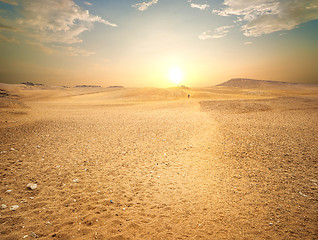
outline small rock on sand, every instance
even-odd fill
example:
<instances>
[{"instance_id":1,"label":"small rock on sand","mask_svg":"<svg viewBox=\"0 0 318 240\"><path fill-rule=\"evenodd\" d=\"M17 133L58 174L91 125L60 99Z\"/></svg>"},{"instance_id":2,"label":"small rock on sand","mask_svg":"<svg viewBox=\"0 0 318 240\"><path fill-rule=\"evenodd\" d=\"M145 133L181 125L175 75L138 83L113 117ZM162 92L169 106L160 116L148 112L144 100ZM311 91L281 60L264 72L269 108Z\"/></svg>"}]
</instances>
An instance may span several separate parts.
<instances>
[{"instance_id":1,"label":"small rock on sand","mask_svg":"<svg viewBox=\"0 0 318 240\"><path fill-rule=\"evenodd\" d=\"M11 190L6 190L6 193L11 193L13 191Z\"/></svg>"},{"instance_id":2,"label":"small rock on sand","mask_svg":"<svg viewBox=\"0 0 318 240\"><path fill-rule=\"evenodd\" d=\"M7 207L7 205L3 204L1 204L1 209L6 209Z\"/></svg>"},{"instance_id":3,"label":"small rock on sand","mask_svg":"<svg viewBox=\"0 0 318 240\"><path fill-rule=\"evenodd\" d=\"M74 183L78 183L79 182L79 178L78 180L77 178L73 180Z\"/></svg>"},{"instance_id":4,"label":"small rock on sand","mask_svg":"<svg viewBox=\"0 0 318 240\"><path fill-rule=\"evenodd\" d=\"M30 184L27 184L27 188L32 189L30 190L35 190L37 188L37 184L32 183L28 183Z\"/></svg>"},{"instance_id":5,"label":"small rock on sand","mask_svg":"<svg viewBox=\"0 0 318 240\"><path fill-rule=\"evenodd\" d=\"M19 207L19 205L14 205L10 207L10 210L13 211L17 210Z\"/></svg>"},{"instance_id":6,"label":"small rock on sand","mask_svg":"<svg viewBox=\"0 0 318 240\"><path fill-rule=\"evenodd\" d=\"M39 238L39 237L36 233L32 232L31 232L30 236L34 238Z\"/></svg>"}]
</instances>

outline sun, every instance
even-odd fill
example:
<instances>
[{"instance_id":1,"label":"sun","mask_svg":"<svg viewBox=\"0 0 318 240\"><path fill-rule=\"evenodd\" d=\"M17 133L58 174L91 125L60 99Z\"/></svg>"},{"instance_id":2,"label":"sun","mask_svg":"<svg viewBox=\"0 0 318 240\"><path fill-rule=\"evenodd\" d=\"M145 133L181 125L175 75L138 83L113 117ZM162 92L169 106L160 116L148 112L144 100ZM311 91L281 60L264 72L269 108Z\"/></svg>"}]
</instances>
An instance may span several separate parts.
<instances>
[{"instance_id":1,"label":"sun","mask_svg":"<svg viewBox=\"0 0 318 240\"><path fill-rule=\"evenodd\" d=\"M183 73L181 69L177 67L174 67L170 69L169 74L169 78L174 84L178 85L182 82L183 78Z\"/></svg>"}]
</instances>

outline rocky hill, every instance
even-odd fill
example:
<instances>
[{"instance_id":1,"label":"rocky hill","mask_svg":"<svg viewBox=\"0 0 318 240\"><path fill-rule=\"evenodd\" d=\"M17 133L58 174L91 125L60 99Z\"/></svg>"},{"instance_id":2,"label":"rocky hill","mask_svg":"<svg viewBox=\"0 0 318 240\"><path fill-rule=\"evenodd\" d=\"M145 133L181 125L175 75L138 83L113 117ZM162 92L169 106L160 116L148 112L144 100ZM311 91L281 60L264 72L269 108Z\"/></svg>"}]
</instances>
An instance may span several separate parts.
<instances>
[{"instance_id":1,"label":"rocky hill","mask_svg":"<svg viewBox=\"0 0 318 240\"><path fill-rule=\"evenodd\" d=\"M264 80L247 79L243 78L235 78L227 81L221 84L217 85L218 86L232 87L243 88L262 88L260 89L269 88L280 88L278 89L284 88L288 88L309 87L318 87L318 85L316 84L305 84L297 83L283 82Z\"/></svg>"}]
</instances>

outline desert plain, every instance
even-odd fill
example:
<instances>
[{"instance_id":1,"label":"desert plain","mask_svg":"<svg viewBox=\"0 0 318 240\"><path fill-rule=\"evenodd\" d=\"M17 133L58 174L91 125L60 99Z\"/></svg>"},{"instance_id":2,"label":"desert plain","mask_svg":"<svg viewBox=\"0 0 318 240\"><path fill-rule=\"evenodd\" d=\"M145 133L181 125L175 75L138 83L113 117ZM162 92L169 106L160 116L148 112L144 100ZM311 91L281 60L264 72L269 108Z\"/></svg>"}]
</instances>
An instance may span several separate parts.
<instances>
[{"instance_id":1,"label":"desert plain","mask_svg":"<svg viewBox=\"0 0 318 240\"><path fill-rule=\"evenodd\" d=\"M318 239L318 87L301 85L263 86L246 83L228 85L200 88L107 88L85 87L72 88L17 84L0 84L0 205L0 239L232 239ZM30 183L37 185L35 189L26 186Z\"/></svg>"}]
</instances>

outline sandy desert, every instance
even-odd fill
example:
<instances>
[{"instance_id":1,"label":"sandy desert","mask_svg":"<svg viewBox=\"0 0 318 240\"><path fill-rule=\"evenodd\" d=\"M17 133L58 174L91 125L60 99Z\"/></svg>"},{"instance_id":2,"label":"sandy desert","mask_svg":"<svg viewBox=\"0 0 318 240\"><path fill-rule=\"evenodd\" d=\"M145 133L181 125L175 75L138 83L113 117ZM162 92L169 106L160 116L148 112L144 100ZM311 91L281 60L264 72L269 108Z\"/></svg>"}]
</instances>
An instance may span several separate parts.
<instances>
[{"instance_id":1,"label":"sandy desert","mask_svg":"<svg viewBox=\"0 0 318 240\"><path fill-rule=\"evenodd\" d=\"M237 81L225 85L203 88L97 88L91 87L73 88L18 84L0 84L0 173L1 177L0 192L0 239L223 239L318 239L318 133L318 87L293 84L287 85L255 84Z\"/></svg>"}]
</instances>

